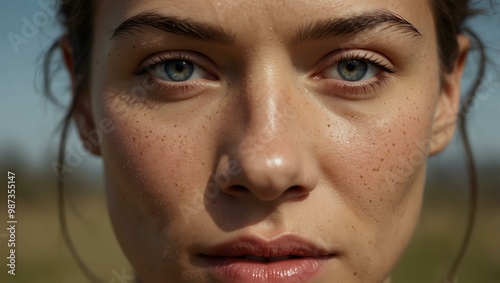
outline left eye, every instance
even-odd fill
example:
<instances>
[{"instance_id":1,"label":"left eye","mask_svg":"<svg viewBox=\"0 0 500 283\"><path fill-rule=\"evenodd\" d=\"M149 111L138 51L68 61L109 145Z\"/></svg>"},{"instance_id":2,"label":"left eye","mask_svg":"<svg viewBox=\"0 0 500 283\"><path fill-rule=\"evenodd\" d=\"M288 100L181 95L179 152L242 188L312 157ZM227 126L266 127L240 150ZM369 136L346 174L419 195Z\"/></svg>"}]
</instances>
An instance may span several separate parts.
<instances>
[{"instance_id":1,"label":"left eye","mask_svg":"<svg viewBox=\"0 0 500 283\"><path fill-rule=\"evenodd\" d=\"M335 79L353 82L370 79L376 76L380 70L379 68L368 62L364 60L350 59L345 59L347 60L342 60L335 64L330 67L330 69L325 72L326 77L327 76Z\"/></svg>"},{"instance_id":2,"label":"left eye","mask_svg":"<svg viewBox=\"0 0 500 283\"><path fill-rule=\"evenodd\" d=\"M181 82L193 79L203 78L205 73L203 69L191 62L186 60L168 60L164 62L156 64L152 69L152 73L160 79L167 81Z\"/></svg>"}]
</instances>

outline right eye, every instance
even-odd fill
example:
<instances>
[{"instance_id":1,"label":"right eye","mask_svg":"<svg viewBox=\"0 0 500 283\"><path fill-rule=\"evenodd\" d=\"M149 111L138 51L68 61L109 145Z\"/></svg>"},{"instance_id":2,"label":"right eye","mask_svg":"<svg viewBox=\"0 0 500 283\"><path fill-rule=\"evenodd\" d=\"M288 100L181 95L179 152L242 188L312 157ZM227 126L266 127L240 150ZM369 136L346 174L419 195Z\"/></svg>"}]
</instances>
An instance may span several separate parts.
<instances>
[{"instance_id":1,"label":"right eye","mask_svg":"<svg viewBox=\"0 0 500 283\"><path fill-rule=\"evenodd\" d=\"M200 67L190 61L184 60L167 60L160 63L156 63L152 66L150 71L153 75L159 79L166 81L178 82L182 82L190 80L203 78L206 77L206 72Z\"/></svg>"},{"instance_id":2,"label":"right eye","mask_svg":"<svg viewBox=\"0 0 500 283\"><path fill-rule=\"evenodd\" d=\"M202 54L189 51L173 51L151 56L145 60L133 74L142 79L151 87L151 91L155 93L157 97L162 97L167 101L177 101L187 99L195 96L207 90L217 86L219 78L215 75L219 73L215 64L208 58Z\"/></svg>"},{"instance_id":3,"label":"right eye","mask_svg":"<svg viewBox=\"0 0 500 283\"><path fill-rule=\"evenodd\" d=\"M200 79L217 80L215 76L205 70L211 67L210 61L202 56L203 55L190 52L185 53L168 53L155 56L145 62L136 73L138 75L148 75L161 83L176 83L189 82Z\"/></svg>"}]
</instances>

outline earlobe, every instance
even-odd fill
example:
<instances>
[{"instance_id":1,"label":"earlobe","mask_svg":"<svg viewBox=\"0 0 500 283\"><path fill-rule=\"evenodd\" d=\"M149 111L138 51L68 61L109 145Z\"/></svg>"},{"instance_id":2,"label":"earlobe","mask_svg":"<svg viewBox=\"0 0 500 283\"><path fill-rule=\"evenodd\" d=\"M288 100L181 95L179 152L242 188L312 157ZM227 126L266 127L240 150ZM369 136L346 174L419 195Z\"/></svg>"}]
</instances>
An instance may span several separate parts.
<instances>
[{"instance_id":1,"label":"earlobe","mask_svg":"<svg viewBox=\"0 0 500 283\"><path fill-rule=\"evenodd\" d=\"M98 130L97 130L92 113L90 98L87 88L78 88L78 76L75 72L75 65L72 45L68 36L62 36L59 41L59 46L62 52L65 65L71 80L72 101L71 106L71 114L76 124L82 142L88 151L96 155L100 155L100 142Z\"/></svg>"},{"instance_id":2,"label":"earlobe","mask_svg":"<svg viewBox=\"0 0 500 283\"><path fill-rule=\"evenodd\" d=\"M438 153L445 149L451 141L455 132L457 122L459 115L460 93L460 84L468 51L470 47L470 40L464 35L457 35L458 50L459 52L453 67L449 72L443 74L440 98L439 96L435 112L432 134L429 151L430 155L433 155Z\"/></svg>"}]
</instances>

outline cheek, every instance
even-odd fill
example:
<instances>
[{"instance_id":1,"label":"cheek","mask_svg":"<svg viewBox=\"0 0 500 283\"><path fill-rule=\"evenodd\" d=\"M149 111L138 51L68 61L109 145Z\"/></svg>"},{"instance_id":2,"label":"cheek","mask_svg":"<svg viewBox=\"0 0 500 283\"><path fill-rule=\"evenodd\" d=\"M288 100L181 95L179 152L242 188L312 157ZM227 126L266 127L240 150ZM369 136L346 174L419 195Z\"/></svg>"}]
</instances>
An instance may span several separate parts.
<instances>
[{"instance_id":1,"label":"cheek","mask_svg":"<svg viewBox=\"0 0 500 283\"><path fill-rule=\"evenodd\" d=\"M360 112L346 115L354 118L338 123L330 127L323 140L327 142L320 148L326 149L317 156L325 156L323 170L328 172L328 180L335 182L342 193L351 194L353 200L360 199L359 208L361 215L366 208L387 207L383 205L386 201L391 202L393 207L399 203L425 168L430 141L436 91L429 89L420 89L416 91L408 91L406 95L377 107L379 113L364 114ZM426 93L428 98L422 99L422 93ZM343 120L332 118L328 120Z\"/></svg>"},{"instance_id":2,"label":"cheek","mask_svg":"<svg viewBox=\"0 0 500 283\"><path fill-rule=\"evenodd\" d=\"M181 125L172 119L161 118L162 109L151 110L144 107L131 107L118 100L108 100L103 110L103 118L111 120L117 130L104 136L102 143L103 160L106 168L107 188L109 209L116 235L128 257L141 274L157 274L162 271L152 272L149 268L163 268L160 264L154 264L151 259L168 256L165 260L176 263L169 265L171 269L182 263L181 256L173 252L183 237L190 236L189 229L194 229L191 218L200 214L203 208L203 191L210 176L210 164L206 163L211 139L207 136L206 125L185 123Z\"/></svg>"},{"instance_id":3,"label":"cheek","mask_svg":"<svg viewBox=\"0 0 500 283\"><path fill-rule=\"evenodd\" d=\"M346 227L351 227L360 236L351 238L353 262L362 270L390 270L390 264L394 264L409 241L419 217L425 179L426 163L431 130L435 99L438 92L434 89L421 88L410 91L378 108L385 110L377 114L350 113L349 117L356 117L348 121L340 122L328 132L327 142L318 156L323 156L323 169L330 186L335 188L345 208L347 217L338 221ZM368 266L378 266L372 269L366 268Z\"/></svg>"}]
</instances>

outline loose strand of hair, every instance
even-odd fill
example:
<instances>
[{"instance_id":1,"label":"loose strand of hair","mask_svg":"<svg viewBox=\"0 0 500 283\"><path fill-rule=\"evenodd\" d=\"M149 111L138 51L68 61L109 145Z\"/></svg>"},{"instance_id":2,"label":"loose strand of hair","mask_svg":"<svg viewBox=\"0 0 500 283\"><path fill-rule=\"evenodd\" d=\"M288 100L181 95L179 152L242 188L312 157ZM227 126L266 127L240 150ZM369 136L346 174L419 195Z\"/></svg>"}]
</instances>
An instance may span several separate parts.
<instances>
[{"instance_id":1,"label":"loose strand of hair","mask_svg":"<svg viewBox=\"0 0 500 283\"><path fill-rule=\"evenodd\" d=\"M48 99L58 107L64 108L64 106L53 94L51 88L51 75L54 72L51 72L51 68L54 57L54 54L59 47L59 42L55 41L48 49L45 54L42 65L43 71L43 92Z\"/></svg>"},{"instance_id":2,"label":"loose strand of hair","mask_svg":"<svg viewBox=\"0 0 500 283\"><path fill-rule=\"evenodd\" d=\"M97 283L101 283L101 281L87 266L82 259L74 244L69 231L65 209L64 169L65 155L65 149L71 120L73 116L73 112L77 104L76 96L71 105L63 120L63 123L61 137L58 152L58 180L57 184L58 204L58 210L59 222L64 241L79 268L86 277L92 282Z\"/></svg>"},{"instance_id":3,"label":"loose strand of hair","mask_svg":"<svg viewBox=\"0 0 500 283\"><path fill-rule=\"evenodd\" d=\"M464 31L473 39L479 53L480 59L479 68L475 82L466 95L459 114L459 130L464 148L468 172L469 186L469 210L465 234L461 246L457 255L449 270L447 275L443 282L448 283L454 282L459 267L464 258L466 252L470 244L476 220L478 201L479 187L478 183L477 168L468 133L467 126L467 118L477 93L481 85L486 69L487 56L486 55L485 48L481 40L475 32L467 28Z\"/></svg>"},{"instance_id":4,"label":"loose strand of hair","mask_svg":"<svg viewBox=\"0 0 500 283\"><path fill-rule=\"evenodd\" d=\"M101 283L101 280L86 266L76 248L71 237L67 223L67 219L65 211L65 200L64 177L65 151L67 142L67 138L74 110L77 106L79 95L75 95L72 100L70 106L61 122L61 134L59 143L57 163L57 195L58 217L62 235L65 243L69 250L71 255L84 275L92 282L97 283ZM44 85L43 90L46 97L47 97L58 106L62 106L61 102L54 96L52 92L50 74L52 74L50 67L54 57L54 53L59 47L58 40L50 46L51 47L47 50L43 65L43 81Z\"/></svg>"}]
</instances>

